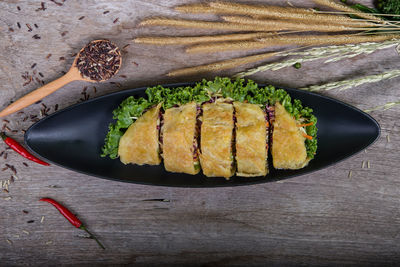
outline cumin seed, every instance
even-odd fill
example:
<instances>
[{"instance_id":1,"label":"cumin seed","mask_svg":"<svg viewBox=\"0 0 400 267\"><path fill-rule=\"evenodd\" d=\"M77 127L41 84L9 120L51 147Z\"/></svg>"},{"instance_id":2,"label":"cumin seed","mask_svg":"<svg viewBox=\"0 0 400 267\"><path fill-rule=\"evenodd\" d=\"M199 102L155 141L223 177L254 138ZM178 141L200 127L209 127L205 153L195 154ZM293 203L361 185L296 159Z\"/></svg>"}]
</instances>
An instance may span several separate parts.
<instances>
[{"instance_id":1,"label":"cumin seed","mask_svg":"<svg viewBox=\"0 0 400 267\"><path fill-rule=\"evenodd\" d=\"M31 65L31 69L36 68L34 67L38 64L36 63L35 63Z\"/></svg>"},{"instance_id":2,"label":"cumin seed","mask_svg":"<svg viewBox=\"0 0 400 267\"><path fill-rule=\"evenodd\" d=\"M82 16L77 20L83 20L85 17L86 16Z\"/></svg>"},{"instance_id":3,"label":"cumin seed","mask_svg":"<svg viewBox=\"0 0 400 267\"><path fill-rule=\"evenodd\" d=\"M37 28L38 28L40 27L36 24L33 25Z\"/></svg>"},{"instance_id":4,"label":"cumin seed","mask_svg":"<svg viewBox=\"0 0 400 267\"><path fill-rule=\"evenodd\" d=\"M14 29L10 27L9 26L9 31L12 32L14 32Z\"/></svg>"},{"instance_id":5,"label":"cumin seed","mask_svg":"<svg viewBox=\"0 0 400 267\"><path fill-rule=\"evenodd\" d=\"M53 54L48 54L46 57L46 59L49 59L52 55Z\"/></svg>"},{"instance_id":6,"label":"cumin seed","mask_svg":"<svg viewBox=\"0 0 400 267\"><path fill-rule=\"evenodd\" d=\"M28 32L31 32L32 30L32 28L30 24L26 23L27 29L28 27Z\"/></svg>"},{"instance_id":7,"label":"cumin seed","mask_svg":"<svg viewBox=\"0 0 400 267\"><path fill-rule=\"evenodd\" d=\"M34 39L41 39L41 37L37 34L36 34L31 37Z\"/></svg>"},{"instance_id":8,"label":"cumin seed","mask_svg":"<svg viewBox=\"0 0 400 267\"><path fill-rule=\"evenodd\" d=\"M352 171L350 170L348 174L348 178L352 178Z\"/></svg>"},{"instance_id":9,"label":"cumin seed","mask_svg":"<svg viewBox=\"0 0 400 267\"><path fill-rule=\"evenodd\" d=\"M17 6L17 10L20 11L21 11L21 10L20 6Z\"/></svg>"},{"instance_id":10,"label":"cumin seed","mask_svg":"<svg viewBox=\"0 0 400 267\"><path fill-rule=\"evenodd\" d=\"M104 11L103 14L106 14L110 12L111 11L106 10L108 11Z\"/></svg>"},{"instance_id":11,"label":"cumin seed","mask_svg":"<svg viewBox=\"0 0 400 267\"><path fill-rule=\"evenodd\" d=\"M17 25L20 30L21 28L21 26L19 22L17 22Z\"/></svg>"},{"instance_id":12,"label":"cumin seed","mask_svg":"<svg viewBox=\"0 0 400 267\"><path fill-rule=\"evenodd\" d=\"M119 20L119 18L116 18L113 22L114 24L118 22Z\"/></svg>"}]
</instances>

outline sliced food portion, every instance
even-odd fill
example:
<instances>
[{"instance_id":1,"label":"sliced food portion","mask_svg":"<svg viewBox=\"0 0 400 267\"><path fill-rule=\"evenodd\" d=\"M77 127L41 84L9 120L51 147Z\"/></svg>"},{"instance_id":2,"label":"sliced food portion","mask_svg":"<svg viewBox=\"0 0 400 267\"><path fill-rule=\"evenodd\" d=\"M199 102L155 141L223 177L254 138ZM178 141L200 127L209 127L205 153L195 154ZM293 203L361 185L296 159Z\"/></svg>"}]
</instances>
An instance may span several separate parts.
<instances>
[{"instance_id":1,"label":"sliced food portion","mask_svg":"<svg viewBox=\"0 0 400 267\"><path fill-rule=\"evenodd\" d=\"M297 122L293 116L289 113L286 110L280 103L276 103L275 108L275 119L273 123L272 146L271 152L272 154L274 168L279 169L299 169L305 167L309 161L307 154L305 142L306 139L297 124Z\"/></svg>"},{"instance_id":2,"label":"sliced food portion","mask_svg":"<svg viewBox=\"0 0 400 267\"><path fill-rule=\"evenodd\" d=\"M265 176L268 172L267 158L268 156L268 126L267 128L268 121L264 112L259 105L238 102L234 102L236 121L236 152L237 176L251 177L260 176Z\"/></svg>"},{"instance_id":3,"label":"sliced food portion","mask_svg":"<svg viewBox=\"0 0 400 267\"><path fill-rule=\"evenodd\" d=\"M157 106L153 107L146 112L134 122L120 139L118 153L121 161L125 164L131 163L141 165L147 164L150 165L157 165L161 163L161 159L159 153L159 134L160 114L161 102Z\"/></svg>"},{"instance_id":4,"label":"sliced food portion","mask_svg":"<svg viewBox=\"0 0 400 267\"><path fill-rule=\"evenodd\" d=\"M214 103L207 103L203 105L203 112L201 130L201 139L200 146L201 150L200 159L201 166L204 174L209 177L223 177L228 178L232 176L234 172L232 145L234 124L233 119L233 108L232 104L220 102Z\"/></svg>"},{"instance_id":5,"label":"sliced food portion","mask_svg":"<svg viewBox=\"0 0 400 267\"><path fill-rule=\"evenodd\" d=\"M166 110L164 115L163 136L163 150L164 166L167 171L191 174L197 174L200 170L198 155L197 136L198 136L196 124L197 124L197 106L195 102L192 102L181 106L172 108Z\"/></svg>"}]
</instances>

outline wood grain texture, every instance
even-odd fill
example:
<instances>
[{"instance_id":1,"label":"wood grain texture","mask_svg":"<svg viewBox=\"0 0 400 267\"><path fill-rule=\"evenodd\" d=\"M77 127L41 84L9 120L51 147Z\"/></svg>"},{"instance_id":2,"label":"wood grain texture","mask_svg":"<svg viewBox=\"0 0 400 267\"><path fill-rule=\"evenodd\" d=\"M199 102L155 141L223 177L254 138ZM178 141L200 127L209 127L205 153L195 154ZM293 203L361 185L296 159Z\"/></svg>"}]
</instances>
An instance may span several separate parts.
<instances>
[{"instance_id":1,"label":"wood grain texture","mask_svg":"<svg viewBox=\"0 0 400 267\"><path fill-rule=\"evenodd\" d=\"M54 166L46 168L26 161L8 149L8 159L0 158L0 168L6 163L15 165L19 179L9 186L9 193L0 192L0 265L123 265L130 264L139 266L158 265L238 266L249 265L391 265L400 261L400 179L400 158L398 152L400 141L400 109L396 107L385 112L377 111L372 114L381 124L382 136L373 146L350 159L318 172L281 182L231 188L199 189L172 188L119 183L82 175ZM144 17L178 15L172 7L193 1L161 1L151 0L119 1L67 0L62 7L45 0L46 11L34 11L40 7L40 1L16 0L0 1L0 108L38 87L37 81L23 87L24 80L20 76L25 72L41 72L46 83L58 77L69 68L75 53L91 39L109 38L124 49L124 64L119 74L112 81L95 85L98 93L94 93L93 84L79 82L71 83L42 101L53 112L56 104L63 108L80 101L82 89L87 86L87 93L92 97L130 88L169 82L195 81L205 77L168 78L164 75L171 70L246 55L241 52L204 55L186 55L182 46L161 47L133 43L132 39L137 36L154 34L199 35L210 31L166 28L137 28L137 23ZM287 68L276 72L268 71L252 76L255 81L294 88L382 72L400 67L399 56L393 48L368 55L364 55L334 63L324 64L320 61L304 64L301 69ZM341 92L334 90L325 94L364 109L399 99L398 78L380 83L362 86ZM52 206L38 201L39 197L52 197L65 204L82 219L108 248L102 251L93 240L85 238L84 233L70 225ZM24 140L22 131L32 124L31 119L23 120L26 115L40 115L41 103L24 109L24 114L15 114L8 117L10 129L19 133L8 133L20 141ZM245 68L241 67L234 70L207 74L206 79L218 75L231 75ZM314 6L310 0L299 0L292 3L298 6ZM185 15L181 18L216 18L212 15ZM11 170L0 171L1 180L9 179ZM283 5L285 1L269 0L262 3ZM362 168L362 161L370 161L370 168ZM170 202L142 201L161 198ZM371 0L358 0L362 4L372 5ZM32 39L33 34L38 34L42 39ZM27 23L31 25L33 32L28 32ZM348 171L352 169L352 178L348 178ZM0 153L6 146L0 143ZM390 134L390 142L385 138Z\"/></svg>"}]
</instances>

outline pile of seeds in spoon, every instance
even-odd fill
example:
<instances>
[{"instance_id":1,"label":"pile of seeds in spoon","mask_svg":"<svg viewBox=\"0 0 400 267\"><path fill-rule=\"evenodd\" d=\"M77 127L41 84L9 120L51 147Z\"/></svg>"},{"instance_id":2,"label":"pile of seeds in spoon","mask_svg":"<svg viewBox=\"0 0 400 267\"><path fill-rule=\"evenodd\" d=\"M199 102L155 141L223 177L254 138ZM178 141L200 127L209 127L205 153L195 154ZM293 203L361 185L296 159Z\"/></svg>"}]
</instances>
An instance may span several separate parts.
<instances>
[{"instance_id":1,"label":"pile of seeds in spoon","mask_svg":"<svg viewBox=\"0 0 400 267\"><path fill-rule=\"evenodd\" d=\"M115 75L118 71L120 67L122 59L120 51L118 47L114 44L108 40L97 40L89 43L80 51L76 64L77 67L84 78L88 78L95 81L103 81L108 79Z\"/></svg>"}]
</instances>

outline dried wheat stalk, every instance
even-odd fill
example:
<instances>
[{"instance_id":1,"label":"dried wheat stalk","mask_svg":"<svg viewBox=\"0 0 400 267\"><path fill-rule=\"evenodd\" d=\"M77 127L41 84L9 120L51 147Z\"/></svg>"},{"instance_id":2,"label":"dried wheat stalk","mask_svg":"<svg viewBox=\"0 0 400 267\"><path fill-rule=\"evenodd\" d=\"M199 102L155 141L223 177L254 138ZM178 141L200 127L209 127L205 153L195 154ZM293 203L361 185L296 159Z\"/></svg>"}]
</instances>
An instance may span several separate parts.
<instances>
[{"instance_id":1,"label":"dried wheat stalk","mask_svg":"<svg viewBox=\"0 0 400 267\"><path fill-rule=\"evenodd\" d=\"M343 11L349 14L352 14L365 19L378 22L380 23L384 23L386 22L382 19L373 15L359 11L348 6L342 3L337 2L330 0L312 0L317 4L322 5L336 10Z\"/></svg>"},{"instance_id":2,"label":"dried wheat stalk","mask_svg":"<svg viewBox=\"0 0 400 267\"><path fill-rule=\"evenodd\" d=\"M196 4L188 4L175 7L175 10L182 13L189 13L193 14L208 13L217 14L218 10L213 8L206 4L198 3L194 3Z\"/></svg>"},{"instance_id":3,"label":"dried wheat stalk","mask_svg":"<svg viewBox=\"0 0 400 267\"><path fill-rule=\"evenodd\" d=\"M241 25L232 23L220 22L201 21L191 20L176 19L166 18L149 18L142 21L139 25L144 26L171 26L187 28L196 28L222 30L239 31L251 31L266 32L265 27L262 27L250 25Z\"/></svg>"},{"instance_id":4,"label":"dried wheat stalk","mask_svg":"<svg viewBox=\"0 0 400 267\"><path fill-rule=\"evenodd\" d=\"M223 51L246 50L258 49L275 46L284 45L310 46L321 45L332 45L351 44L369 42L378 42L398 38L398 35L380 35L372 36L350 35L344 35L321 35L317 36L313 35L294 35L274 36L263 38L253 41L219 42L221 43L201 44L193 46L186 49L186 53L211 53Z\"/></svg>"},{"instance_id":5,"label":"dried wheat stalk","mask_svg":"<svg viewBox=\"0 0 400 267\"><path fill-rule=\"evenodd\" d=\"M269 58L278 54L276 53L266 53L250 56L238 58L226 60L213 63L199 66L192 67L176 70L168 73L167 76L174 76L191 75L211 71L218 71L237 67L238 66L255 62Z\"/></svg>"},{"instance_id":6,"label":"dried wheat stalk","mask_svg":"<svg viewBox=\"0 0 400 267\"><path fill-rule=\"evenodd\" d=\"M220 14L245 15L267 17L277 19L287 19L317 22L334 24L351 25L354 23L357 24L363 23L358 20L343 16L324 14L317 14L310 10L301 8L270 6L251 5L235 3L219 2L212 2L208 4L213 9L215 13ZM368 22L364 22L366 26L372 24Z\"/></svg>"},{"instance_id":7,"label":"dried wheat stalk","mask_svg":"<svg viewBox=\"0 0 400 267\"><path fill-rule=\"evenodd\" d=\"M230 34L222 35L218 35L196 36L188 36L182 37L166 36L144 37L138 37L134 39L134 42L139 43L159 45L183 45L201 43L207 43L225 41L231 41L250 40L256 38L269 37L272 33L265 33L259 32L257 33Z\"/></svg>"},{"instance_id":8,"label":"dried wheat stalk","mask_svg":"<svg viewBox=\"0 0 400 267\"><path fill-rule=\"evenodd\" d=\"M314 23L304 23L296 21L272 20L255 19L246 17L238 16L222 16L223 19L228 22L249 25L264 27L270 31L293 30L309 31L328 32L354 31L368 29L362 26L362 24L358 25L358 27L353 25L349 26L339 25L334 24Z\"/></svg>"}]
</instances>

